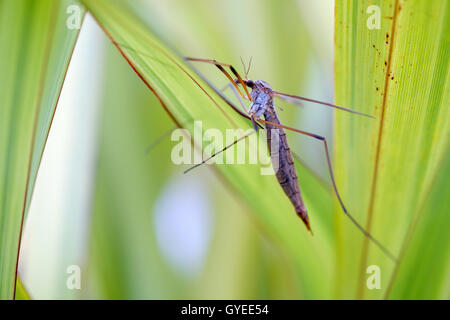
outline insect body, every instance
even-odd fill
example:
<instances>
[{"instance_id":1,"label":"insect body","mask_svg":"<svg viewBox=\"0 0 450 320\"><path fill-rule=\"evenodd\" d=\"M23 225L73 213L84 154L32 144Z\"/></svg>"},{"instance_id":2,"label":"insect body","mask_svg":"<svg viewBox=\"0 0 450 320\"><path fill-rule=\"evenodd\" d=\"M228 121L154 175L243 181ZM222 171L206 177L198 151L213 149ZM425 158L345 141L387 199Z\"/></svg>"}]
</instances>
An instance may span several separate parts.
<instances>
[{"instance_id":1,"label":"insect body","mask_svg":"<svg viewBox=\"0 0 450 320\"><path fill-rule=\"evenodd\" d=\"M264 124L267 131L269 149L271 152L271 157L278 156L279 167L275 169L278 181L294 206L296 212L303 221L310 232L311 230L307 211L302 199L295 167L292 154L288 145L284 129L286 129L311 137L322 142L324 148L333 189L343 211L354 225L394 262L398 259L376 239L360 225L346 209L338 191L334 177L326 138L319 135L283 125L280 120L276 112L274 104L274 96L289 101L306 101L324 105L341 110L371 118L375 117L357 111L332 104L312 99L280 92L273 90L267 82L260 80L249 80L247 76L250 65L245 72L245 79L242 79L233 66L210 59L187 58L185 60L209 63L215 65L230 81L229 85L233 89L243 108L246 112L244 113L219 92L212 87L221 98L240 115L249 119L252 121L255 131ZM227 146L217 153L197 164L185 171L186 172L205 163L217 154L224 151L250 135L248 134L238 139L233 143ZM272 152L272 134L274 128L279 133L275 136L278 141L278 152ZM252 103L249 110L247 110L241 98L250 100ZM236 78L234 80L224 67L228 67ZM245 95L240 89L239 84L244 89ZM251 89L251 93L248 92L247 87ZM259 118L264 115L264 120Z\"/></svg>"},{"instance_id":2,"label":"insect body","mask_svg":"<svg viewBox=\"0 0 450 320\"><path fill-rule=\"evenodd\" d=\"M264 81L259 80L255 81L246 80L246 83L252 90L250 94L252 101L249 112L251 118L257 121L263 114L266 121L267 141L271 157L277 157L278 168L275 168L277 179L286 194L289 198L293 205L297 214L305 224L308 230L311 231L306 208L304 204L299 186L297 174L292 154L289 147L284 129L272 124L282 124L276 112L274 104L274 94L272 88ZM277 134L277 150L272 150L272 137L273 133ZM259 127L254 122L255 130Z\"/></svg>"},{"instance_id":3,"label":"insect body","mask_svg":"<svg viewBox=\"0 0 450 320\"><path fill-rule=\"evenodd\" d=\"M294 206L296 212L305 224L308 230L311 230L306 208L302 198L292 154L289 147L284 129L287 129L323 141L325 152L327 159L330 176L334 190L343 210L355 224L366 236L371 237L348 213L339 195L334 178L327 143L325 138L315 134L286 126L282 124L275 110L274 101L275 96L285 100L292 101L304 100L324 105L369 117L373 116L332 104L316 100L274 91L267 82L260 80L253 81L247 78L251 60L245 74L244 80L235 69L229 64L222 63L212 59L186 58L187 60L192 61L204 62L214 64L230 81L229 86L232 88L246 113L244 113L238 109L224 97L222 97L234 110L243 116L251 120L256 131L261 127L260 123L264 123L267 132L268 146L272 158L277 157L278 168L274 168L278 181L286 194ZM276 136L277 140L277 150L272 150L272 132L277 132ZM216 155L217 153L185 171L186 172L204 163ZM245 106L244 102L241 98L246 99L252 102L249 111ZM242 137L224 148L222 152L249 135ZM224 68L224 66L229 68L236 78L234 80L231 76ZM240 89L239 84L244 89L245 95ZM251 89L251 93L249 93L247 87ZM259 118L264 115L264 120Z\"/></svg>"},{"instance_id":4,"label":"insect body","mask_svg":"<svg viewBox=\"0 0 450 320\"><path fill-rule=\"evenodd\" d=\"M185 60L209 63L215 65L230 81L229 85L236 90L235 92L246 112L245 114L240 110L217 90L211 84L211 87L229 106L242 116L251 120L256 131L258 127L262 128L261 123L265 124L267 130L276 128L278 133L279 147L278 155L279 159L279 168L275 169L278 181L294 206L297 213L303 221L310 232L311 230L306 209L302 199L297 176L292 155L287 142L284 128L316 139L323 143L331 181L334 191L342 209L345 214L356 227L395 263L398 259L385 247L359 224L347 210L339 194L334 177L330 158L326 138L312 133L283 125L277 115L274 105L274 96L291 102L306 101L324 105L341 110L371 118L375 117L357 111L329 103L303 97L275 91L265 82L260 80L254 81L248 79L247 77L250 66L245 71L245 80L238 74L234 67L229 64L219 62L213 59L187 58ZM224 151L250 135L248 134L238 139L233 143L227 146L217 153L188 169L185 173L205 163L217 154ZM248 112L239 96L245 99L253 101ZM224 66L229 68L232 73L237 77L234 80L224 68ZM125 58L120 44L111 39ZM268 141L269 149L271 149L271 134L268 134ZM240 91L239 84L244 89L246 96ZM205 82L209 83L206 78L201 77ZM251 89L251 94L248 92L247 87ZM263 115L266 120L259 119Z\"/></svg>"}]
</instances>

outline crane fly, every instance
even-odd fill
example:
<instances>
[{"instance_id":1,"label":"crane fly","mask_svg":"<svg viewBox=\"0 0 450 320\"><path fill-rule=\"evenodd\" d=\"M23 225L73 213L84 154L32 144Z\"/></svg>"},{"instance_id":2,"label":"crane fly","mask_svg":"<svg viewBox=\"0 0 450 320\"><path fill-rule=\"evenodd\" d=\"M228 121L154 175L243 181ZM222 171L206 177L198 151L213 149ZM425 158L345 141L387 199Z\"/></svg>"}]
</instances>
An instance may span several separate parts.
<instances>
[{"instance_id":1,"label":"crane fly","mask_svg":"<svg viewBox=\"0 0 450 320\"><path fill-rule=\"evenodd\" d=\"M277 154L273 153L271 149L272 134L267 133L267 143L271 157L276 156L279 164L279 168L274 168L278 182L294 207L295 211L310 232L312 231L306 207L303 200L298 180L297 173L292 154L286 136L285 129L305 135L321 141L324 147L329 173L334 192L343 211L355 226L390 258L396 262L396 257L356 221L346 208L339 193L335 180L332 167L326 138L319 135L283 125L280 120L275 108L274 96L291 102L304 101L316 103L366 117L373 118L373 116L333 104L299 96L275 91L266 81L247 79L251 61L246 71L244 66L245 77L243 79L232 65L219 62L213 59L189 58L185 60L213 64L227 77L229 83L245 112L239 110L226 99L220 95L237 112L251 121L255 130L262 128L269 132L278 131L279 148ZM251 133L236 140L231 144L188 169L185 173L205 163L213 157L231 147L240 141L248 137ZM250 105L247 110L242 99L250 101ZM228 68L235 77L234 79L224 67Z\"/></svg>"},{"instance_id":2,"label":"crane fly","mask_svg":"<svg viewBox=\"0 0 450 320\"><path fill-rule=\"evenodd\" d=\"M186 170L185 173L202 165L215 156L243 140L260 128L267 130L277 129L279 133L278 141L280 142L278 156L280 163L276 173L277 179L287 196L293 205L297 214L310 232L312 232L306 207L302 198L293 157L286 138L285 129L311 137L322 142L324 147L330 178L334 192L344 213L356 227L384 253L395 263L398 259L385 247L359 224L346 208L338 191L333 172L326 138L316 134L283 125L276 112L274 102L274 97L278 97L287 101L297 103L305 101L319 104L366 117L373 118L373 116L337 105L300 96L274 91L268 83L262 80L248 80L248 74L251 60L243 79L231 64L222 63L212 59L206 59L185 57L187 61L208 63L214 65L225 75L229 82L228 87L232 88L245 112L243 112L232 103L205 78L201 74L197 73L234 111L251 121L255 130L251 133L241 137L206 159ZM124 47L135 51L135 49L119 43L109 36L111 40L127 60L120 47ZM248 110L242 99L249 100L251 104ZM271 147L270 135L267 135L269 151ZM227 67L236 78L231 77L230 73L223 67ZM244 94L239 86L243 87ZM154 142L147 152L155 144ZM264 115L264 119L259 118Z\"/></svg>"}]
</instances>

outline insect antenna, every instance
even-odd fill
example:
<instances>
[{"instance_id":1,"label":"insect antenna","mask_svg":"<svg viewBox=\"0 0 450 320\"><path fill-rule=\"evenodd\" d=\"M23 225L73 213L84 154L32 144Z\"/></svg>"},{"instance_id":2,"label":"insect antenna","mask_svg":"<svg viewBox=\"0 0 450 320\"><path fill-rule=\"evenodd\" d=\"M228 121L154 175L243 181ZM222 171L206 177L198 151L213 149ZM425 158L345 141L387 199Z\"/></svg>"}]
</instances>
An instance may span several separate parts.
<instances>
[{"instance_id":1,"label":"insect antenna","mask_svg":"<svg viewBox=\"0 0 450 320\"><path fill-rule=\"evenodd\" d=\"M246 80L248 80L248 75L251 65L252 61L252 57L250 57L248 67L246 67L244 62L242 56L240 56L241 62L243 66L244 74L245 81Z\"/></svg>"},{"instance_id":2,"label":"insect antenna","mask_svg":"<svg viewBox=\"0 0 450 320\"><path fill-rule=\"evenodd\" d=\"M243 59L241 55L240 58L243 68L244 72L244 77L247 81L247 75L245 61L244 63Z\"/></svg>"},{"instance_id":3,"label":"insect antenna","mask_svg":"<svg viewBox=\"0 0 450 320\"><path fill-rule=\"evenodd\" d=\"M252 55L249 60L249 62L247 70L245 72L245 77L247 81L248 78L248 74L250 70L252 62Z\"/></svg>"}]
</instances>

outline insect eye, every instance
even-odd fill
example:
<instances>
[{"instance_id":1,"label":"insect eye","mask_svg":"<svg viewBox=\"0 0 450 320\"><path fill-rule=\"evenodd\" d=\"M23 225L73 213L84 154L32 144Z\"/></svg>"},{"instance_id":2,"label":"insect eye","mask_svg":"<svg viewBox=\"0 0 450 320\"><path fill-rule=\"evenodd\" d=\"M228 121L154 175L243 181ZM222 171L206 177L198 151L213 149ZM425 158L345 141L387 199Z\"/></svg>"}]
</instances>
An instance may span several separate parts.
<instances>
[{"instance_id":1,"label":"insect eye","mask_svg":"<svg viewBox=\"0 0 450 320\"><path fill-rule=\"evenodd\" d=\"M253 88L254 84L255 83L251 80L247 80L246 83L246 84L248 87Z\"/></svg>"}]
</instances>

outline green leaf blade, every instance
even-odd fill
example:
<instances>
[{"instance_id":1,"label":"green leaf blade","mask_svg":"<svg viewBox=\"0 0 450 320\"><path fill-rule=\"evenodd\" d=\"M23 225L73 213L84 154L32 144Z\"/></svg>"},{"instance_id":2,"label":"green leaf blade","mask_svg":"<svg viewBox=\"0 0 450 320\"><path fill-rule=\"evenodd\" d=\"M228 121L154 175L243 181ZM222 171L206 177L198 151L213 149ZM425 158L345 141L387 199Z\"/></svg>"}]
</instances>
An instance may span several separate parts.
<instances>
[{"instance_id":1,"label":"green leaf blade","mask_svg":"<svg viewBox=\"0 0 450 320\"><path fill-rule=\"evenodd\" d=\"M1 111L0 124L0 173L2 181L0 185L0 250L1 254L0 267L0 299L14 299L17 256L21 233L43 149L65 73L78 32L78 30L69 30L66 26L66 7L75 2L71 1L22 1L4 1L0 3L0 67L2 71L2 90L0 96ZM82 18L83 10L79 10Z\"/></svg>"},{"instance_id":2,"label":"green leaf blade","mask_svg":"<svg viewBox=\"0 0 450 320\"><path fill-rule=\"evenodd\" d=\"M336 85L337 103L361 108L376 115L377 119L371 123L346 118L342 115L337 116L336 154L339 184L344 185L344 197L350 198L350 210L359 211L358 215L373 235L398 255L407 244L410 229L420 217L432 213L421 209L421 204L428 196L441 162L448 156L449 81L448 18L448 2L436 1L361 1L337 4L336 37ZM392 280L396 266L366 240L354 241L354 236L340 236L340 247L343 258L342 264L351 266L341 273L340 294L346 297L369 298L382 298ZM379 265L382 273L381 290L368 290L365 282L367 278L366 269L369 265ZM381 11L380 29L369 29L366 22L370 15L366 11L369 5L377 5ZM361 252L357 255L348 255L351 249ZM444 258L429 263L447 263ZM404 272L418 272L414 270L400 269ZM446 243L449 239L440 239Z\"/></svg>"}]
</instances>

